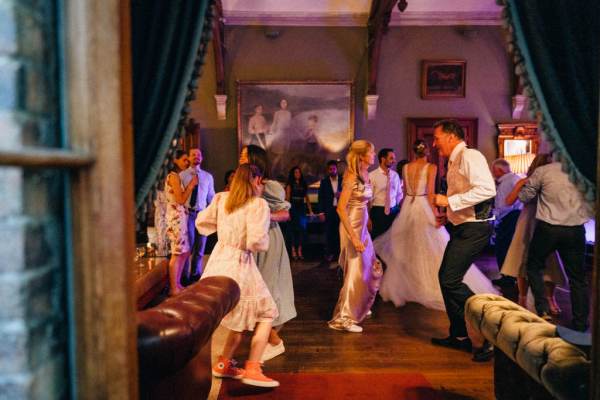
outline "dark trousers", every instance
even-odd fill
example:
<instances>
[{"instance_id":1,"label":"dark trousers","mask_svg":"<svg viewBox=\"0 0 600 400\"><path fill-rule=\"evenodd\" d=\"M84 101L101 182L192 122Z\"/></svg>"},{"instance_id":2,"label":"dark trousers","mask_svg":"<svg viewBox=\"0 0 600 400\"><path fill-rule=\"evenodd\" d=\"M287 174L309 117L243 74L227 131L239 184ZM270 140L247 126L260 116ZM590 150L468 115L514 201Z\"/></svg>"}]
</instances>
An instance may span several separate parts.
<instances>
[{"instance_id":1,"label":"dark trousers","mask_svg":"<svg viewBox=\"0 0 600 400\"><path fill-rule=\"evenodd\" d=\"M390 209L390 212L387 216L385 213L385 207L377 206L373 206L370 210L370 217L372 222L372 226L371 237L373 240L377 237L386 232L390 227L399 211L398 205Z\"/></svg>"},{"instance_id":2,"label":"dark trousers","mask_svg":"<svg viewBox=\"0 0 600 400\"><path fill-rule=\"evenodd\" d=\"M292 247L296 248L301 247L306 240L307 232L307 226L308 220L304 206L300 207L296 207L292 205L292 207L290 210L290 220L288 224L289 231L289 235L291 242Z\"/></svg>"},{"instance_id":3,"label":"dark trousers","mask_svg":"<svg viewBox=\"0 0 600 400\"><path fill-rule=\"evenodd\" d=\"M195 227L195 223L197 212L195 211L189 211L188 220L188 236L191 249L191 253L182 273L182 278L188 278L194 280L198 280L203 271L202 260L204 255L206 243L206 236L200 235Z\"/></svg>"},{"instance_id":4,"label":"dark trousers","mask_svg":"<svg viewBox=\"0 0 600 400\"><path fill-rule=\"evenodd\" d=\"M326 256L337 257L340 251L340 243L339 228L340 222L339 217L335 211L325 213L325 223L326 245Z\"/></svg>"},{"instance_id":5,"label":"dark trousers","mask_svg":"<svg viewBox=\"0 0 600 400\"><path fill-rule=\"evenodd\" d=\"M496 226L495 233L496 238L495 243L495 253L499 270L501 269L505 259L513 237L515 232L517 221L520 214L520 210L513 210L507 214L500 220Z\"/></svg>"},{"instance_id":6,"label":"dark trousers","mask_svg":"<svg viewBox=\"0 0 600 400\"><path fill-rule=\"evenodd\" d=\"M588 293L588 284L586 279L584 266L585 244L585 230L583 225L573 226L562 226L549 224L538 219L529 248L527 267L527 275L535 300L536 311L540 314L549 312L549 307L544 292L543 271L545 267L545 260L551 252L557 250L562 261L569 280L571 301L573 317L573 327L577 330L585 330L588 325L589 304Z\"/></svg>"},{"instance_id":7,"label":"dark trousers","mask_svg":"<svg viewBox=\"0 0 600 400\"><path fill-rule=\"evenodd\" d=\"M450 239L445 250L439 273L439 280L447 314L450 322L450 337L467 337L467 332L464 317L464 308L466 301L473 293L469 287L463 283L464 276L476 257L481 253L489 242L492 231L492 225L486 221L480 222L468 222L458 225L447 224L446 227L450 234Z\"/></svg>"}]
</instances>

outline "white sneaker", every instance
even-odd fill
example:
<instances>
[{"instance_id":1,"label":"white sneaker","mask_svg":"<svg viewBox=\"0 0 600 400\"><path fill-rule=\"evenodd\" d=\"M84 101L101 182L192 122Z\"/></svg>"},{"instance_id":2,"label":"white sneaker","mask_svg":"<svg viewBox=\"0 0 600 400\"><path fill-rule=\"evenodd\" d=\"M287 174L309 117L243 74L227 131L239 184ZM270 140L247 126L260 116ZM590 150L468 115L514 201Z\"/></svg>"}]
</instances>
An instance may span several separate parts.
<instances>
[{"instance_id":1,"label":"white sneaker","mask_svg":"<svg viewBox=\"0 0 600 400\"><path fill-rule=\"evenodd\" d=\"M346 331L353 333L360 333L364 330L363 329L362 327L355 324L353 324L346 328Z\"/></svg>"},{"instance_id":2,"label":"white sneaker","mask_svg":"<svg viewBox=\"0 0 600 400\"><path fill-rule=\"evenodd\" d=\"M279 344L275 345L272 345L268 342L266 346L260 361L263 362L267 361L275 357L284 353L285 352L285 348L282 339Z\"/></svg>"},{"instance_id":3,"label":"white sneaker","mask_svg":"<svg viewBox=\"0 0 600 400\"><path fill-rule=\"evenodd\" d=\"M369 310L366 315L366 318L371 318L373 313L371 312L373 311Z\"/></svg>"},{"instance_id":4,"label":"white sneaker","mask_svg":"<svg viewBox=\"0 0 600 400\"><path fill-rule=\"evenodd\" d=\"M350 325L346 327L339 327L329 324L328 326L332 329L340 331L345 331L353 333L361 333L364 329L358 325L354 324Z\"/></svg>"}]
</instances>

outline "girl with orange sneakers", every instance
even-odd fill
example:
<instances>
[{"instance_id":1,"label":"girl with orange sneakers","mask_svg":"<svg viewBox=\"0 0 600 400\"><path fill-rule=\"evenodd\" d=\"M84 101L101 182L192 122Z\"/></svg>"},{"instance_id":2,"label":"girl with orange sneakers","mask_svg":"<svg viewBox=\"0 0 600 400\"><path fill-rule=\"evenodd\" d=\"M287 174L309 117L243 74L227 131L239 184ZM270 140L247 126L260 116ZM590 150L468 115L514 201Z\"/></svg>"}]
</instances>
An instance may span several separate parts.
<instances>
[{"instance_id":1,"label":"girl with orange sneakers","mask_svg":"<svg viewBox=\"0 0 600 400\"><path fill-rule=\"evenodd\" d=\"M223 351L212 369L213 377L240 379L245 384L262 387L277 387L280 383L265 376L262 372L260 360L268 340L273 321L278 315L277 307L257 267L252 252L267 251L269 243L270 210L266 201L260 197L263 189L261 172L256 166L249 164L239 165L234 175L229 192L218 193L207 208L199 213L195 222L197 230L204 236L218 231L218 241L209 259L201 279L213 276L224 276L234 279L240 287L240 300L234 309L224 317L221 323L229 332ZM237 368L233 356L242 339L243 331L254 331L248 360L245 365L245 369Z\"/></svg>"}]
</instances>

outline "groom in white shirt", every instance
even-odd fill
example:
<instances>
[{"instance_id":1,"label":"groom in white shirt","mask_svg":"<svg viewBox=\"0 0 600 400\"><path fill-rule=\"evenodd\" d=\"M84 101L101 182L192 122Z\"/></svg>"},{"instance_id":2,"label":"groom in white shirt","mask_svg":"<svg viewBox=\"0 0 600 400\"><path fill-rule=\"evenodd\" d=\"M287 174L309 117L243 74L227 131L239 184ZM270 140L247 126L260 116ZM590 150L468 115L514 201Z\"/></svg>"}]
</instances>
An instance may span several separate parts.
<instances>
[{"instance_id":1,"label":"groom in white shirt","mask_svg":"<svg viewBox=\"0 0 600 400\"><path fill-rule=\"evenodd\" d=\"M450 234L450 240L447 245L439 272L439 279L447 314L450 321L449 337L443 338L432 338L433 344L469 351L471 350L471 343L468 337L464 316L464 308L466 301L474 293L463 281L464 276L476 257L481 253L489 242L492 231L492 200L496 193L495 183L485 158L478 150L467 148L464 139L464 133L460 125L455 120L443 120L434 123L434 145L442 157L449 157L447 176L448 191L446 195L437 194L435 200L437 207L446 207L447 228Z\"/></svg>"},{"instance_id":2,"label":"groom in white shirt","mask_svg":"<svg viewBox=\"0 0 600 400\"><path fill-rule=\"evenodd\" d=\"M378 152L379 167L369 173L369 177L373 190L373 197L369 214L371 227L371 238L374 239L387 231L392 224L399 211L399 205L403 197L403 193L399 176L392 168L395 163L395 154L392 148L383 148Z\"/></svg>"}]
</instances>

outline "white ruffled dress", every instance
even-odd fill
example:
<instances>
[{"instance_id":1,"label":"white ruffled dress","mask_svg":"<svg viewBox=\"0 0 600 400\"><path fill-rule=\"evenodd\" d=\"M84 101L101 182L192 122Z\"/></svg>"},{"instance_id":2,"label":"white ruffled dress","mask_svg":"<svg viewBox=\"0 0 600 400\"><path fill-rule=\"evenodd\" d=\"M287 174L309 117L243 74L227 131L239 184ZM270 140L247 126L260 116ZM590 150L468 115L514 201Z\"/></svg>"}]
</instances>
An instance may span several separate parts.
<instances>
[{"instance_id":1,"label":"white ruffled dress","mask_svg":"<svg viewBox=\"0 0 600 400\"><path fill-rule=\"evenodd\" d=\"M237 282L240 288L240 301L233 310L222 319L221 324L228 329L239 332L246 331L253 331L257 322L269 322L274 320L278 315L277 307L257 267L252 252L266 251L269 245L270 210L266 201L260 198L254 198L240 208L229 214L224 210L228 192L217 193L207 208L198 214L195 223L197 229L201 235L208 235L217 232L218 236L218 241L210 256L201 279L213 276L225 276L231 278Z\"/></svg>"}]
</instances>

